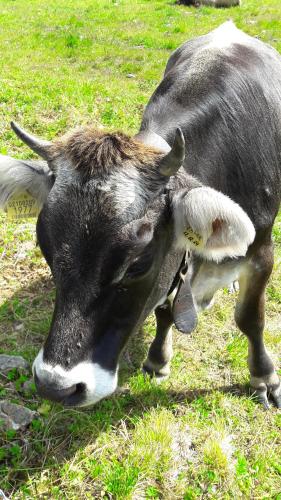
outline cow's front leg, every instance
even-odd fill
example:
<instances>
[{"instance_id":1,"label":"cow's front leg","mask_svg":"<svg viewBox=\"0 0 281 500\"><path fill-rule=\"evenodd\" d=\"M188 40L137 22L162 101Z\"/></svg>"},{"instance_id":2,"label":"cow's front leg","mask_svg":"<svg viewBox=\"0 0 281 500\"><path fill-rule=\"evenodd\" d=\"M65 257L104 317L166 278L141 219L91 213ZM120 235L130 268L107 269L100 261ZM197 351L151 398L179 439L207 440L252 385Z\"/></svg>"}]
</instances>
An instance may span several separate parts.
<instances>
[{"instance_id":1,"label":"cow's front leg","mask_svg":"<svg viewBox=\"0 0 281 500\"><path fill-rule=\"evenodd\" d=\"M156 308L155 313L157 323L156 336L150 347L147 358L144 363L143 368L144 372L149 374L150 376L154 376L160 381L168 377L170 370L170 361L173 355L172 340L172 329L173 319L171 307L169 300L162 305Z\"/></svg>"},{"instance_id":2,"label":"cow's front leg","mask_svg":"<svg viewBox=\"0 0 281 500\"><path fill-rule=\"evenodd\" d=\"M265 348L263 339L264 319L265 289L267 281L271 273L273 265L273 251L272 244L270 243L259 248L255 255L250 258L246 267L246 271L239 279L240 291L237 305L235 315L236 322L241 331L247 335L249 347L248 363L251 376L250 382L253 389L260 402L267 408L269 408L268 396L270 396L278 408L281 408L281 390L280 381L275 369L272 361Z\"/></svg>"}]
</instances>

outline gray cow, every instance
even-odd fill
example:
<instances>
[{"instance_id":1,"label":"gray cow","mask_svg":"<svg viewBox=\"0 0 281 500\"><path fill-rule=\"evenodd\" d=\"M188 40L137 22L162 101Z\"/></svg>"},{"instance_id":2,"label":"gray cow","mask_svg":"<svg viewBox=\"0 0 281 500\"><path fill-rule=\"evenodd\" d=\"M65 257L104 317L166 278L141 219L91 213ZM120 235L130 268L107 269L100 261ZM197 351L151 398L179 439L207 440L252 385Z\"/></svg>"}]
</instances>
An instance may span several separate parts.
<instances>
[{"instance_id":1,"label":"gray cow","mask_svg":"<svg viewBox=\"0 0 281 500\"><path fill-rule=\"evenodd\" d=\"M281 407L280 382L263 342L265 288L273 266L271 231L280 204L281 174L281 58L275 50L238 30L232 23L226 23L209 34L187 42L173 53L168 62L163 79L152 96L145 110L139 133L133 139L121 133L104 133L88 127L76 130L53 142L43 141L30 135L15 124L11 124L17 135L48 163L26 162L2 157L0 164L0 202L3 207L14 191L27 189L43 206L37 222L37 233L39 244L53 275L56 287L56 302L50 331L43 348L34 361L34 376L38 391L42 396L74 406L90 405L113 393L117 386L119 357L130 335L138 330L147 316L154 310L157 321L156 337L151 346L144 367L147 372L160 378L168 375L172 351L171 327L173 322L180 331L187 333L195 328L198 311L208 305L217 289L235 280L239 280L240 290L235 316L238 327L246 334L249 342L249 366L252 386L262 403L267 407L269 394L277 406Z\"/></svg>"},{"instance_id":2,"label":"gray cow","mask_svg":"<svg viewBox=\"0 0 281 500\"><path fill-rule=\"evenodd\" d=\"M202 5L216 7L218 8L223 7L228 7L237 6L241 5L241 0L179 0L178 2L179 4L183 4L189 6L194 6L192 5L198 6Z\"/></svg>"}]
</instances>

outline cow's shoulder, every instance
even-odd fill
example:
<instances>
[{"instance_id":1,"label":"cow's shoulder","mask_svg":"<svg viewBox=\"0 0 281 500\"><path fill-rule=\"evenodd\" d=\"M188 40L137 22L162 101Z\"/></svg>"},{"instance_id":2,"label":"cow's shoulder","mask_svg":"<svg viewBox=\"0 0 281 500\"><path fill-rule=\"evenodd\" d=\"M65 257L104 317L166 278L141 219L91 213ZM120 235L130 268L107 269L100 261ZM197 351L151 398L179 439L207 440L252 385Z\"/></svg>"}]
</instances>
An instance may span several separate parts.
<instances>
[{"instance_id":1,"label":"cow's shoulder","mask_svg":"<svg viewBox=\"0 0 281 500\"><path fill-rule=\"evenodd\" d=\"M200 73L209 71L210 66L215 66L220 68L222 59L226 56L230 57L239 54L239 60L243 66L243 60L254 63L258 60L265 60L269 63L272 60L281 62L281 58L278 52L270 46L238 29L232 21L227 21L214 30L207 34L187 41L174 51L170 57L166 66L164 77L170 72L181 74L184 67L190 70L193 64L197 64L197 71ZM249 57L250 53L254 57L254 61Z\"/></svg>"}]
</instances>

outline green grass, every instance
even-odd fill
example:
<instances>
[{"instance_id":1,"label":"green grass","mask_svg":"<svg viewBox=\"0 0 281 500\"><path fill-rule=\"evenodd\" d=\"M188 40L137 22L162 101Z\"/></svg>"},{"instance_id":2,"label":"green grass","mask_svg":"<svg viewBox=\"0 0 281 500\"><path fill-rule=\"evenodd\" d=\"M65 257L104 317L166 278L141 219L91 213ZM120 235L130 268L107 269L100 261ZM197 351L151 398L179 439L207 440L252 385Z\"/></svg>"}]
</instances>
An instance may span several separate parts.
<instances>
[{"instance_id":1,"label":"green grass","mask_svg":"<svg viewBox=\"0 0 281 500\"><path fill-rule=\"evenodd\" d=\"M121 393L89 410L68 410L39 400L33 390L24 394L22 387L26 377L16 371L1 380L0 397L23 403L38 411L39 417L25 432L2 432L0 446L0 487L14 499L24 498L73 499L89 498L140 499L162 498L167 499L281 499L281 415L276 409L266 412L248 395L247 343L235 326L233 319L234 298L221 290L213 309L202 314L197 329L190 338L174 332L175 352L170 379L160 387L144 378L139 370L154 332L154 320L149 318L142 332L130 342L121 366ZM48 139L74 126L87 123L132 133L137 131L144 106L160 79L171 51L187 39L207 32L230 17L245 31L273 45L281 52L281 0L244 0L241 8L215 10L211 8L194 9L176 5L171 0L112 0L34 0L24 1L0 0L0 132L0 152L26 158L33 155L11 132L9 123L12 118ZM54 299L54 288L47 268L35 243L34 220L23 224L11 224L2 213L0 220L0 352L24 355L31 363L49 329ZM280 310L281 296L281 216L273 229L276 248L276 265L267 290L267 322L265 335L267 345L277 362L281 346Z\"/></svg>"}]
</instances>

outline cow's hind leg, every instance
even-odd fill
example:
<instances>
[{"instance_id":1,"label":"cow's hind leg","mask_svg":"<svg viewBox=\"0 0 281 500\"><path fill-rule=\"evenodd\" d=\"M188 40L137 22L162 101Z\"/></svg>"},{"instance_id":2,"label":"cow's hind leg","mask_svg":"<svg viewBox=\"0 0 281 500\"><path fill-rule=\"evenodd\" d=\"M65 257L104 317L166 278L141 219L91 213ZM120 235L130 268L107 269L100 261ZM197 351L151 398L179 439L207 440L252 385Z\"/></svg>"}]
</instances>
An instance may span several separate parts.
<instances>
[{"instance_id":1,"label":"cow's hind leg","mask_svg":"<svg viewBox=\"0 0 281 500\"><path fill-rule=\"evenodd\" d=\"M246 271L242 273L239 279L240 292L235 313L236 322L240 330L245 333L248 339L248 346L249 350L248 363L251 377L250 382L255 394L261 403L267 408L269 408L268 395L272 398L278 408L281 408L281 392L280 381L273 364L265 348L263 339L264 319L265 287L272 270L273 264L273 248L271 242L266 245L264 245L257 250L254 255L249 258L246 265Z\"/></svg>"},{"instance_id":2,"label":"cow's hind leg","mask_svg":"<svg viewBox=\"0 0 281 500\"><path fill-rule=\"evenodd\" d=\"M155 376L160 381L168 377L170 370L170 361L173 355L172 340L172 329L173 319L170 302L168 300L164 305L160 306L155 310L155 314L157 323L156 335L150 347L147 358L143 365L143 370L151 376Z\"/></svg>"}]
</instances>

